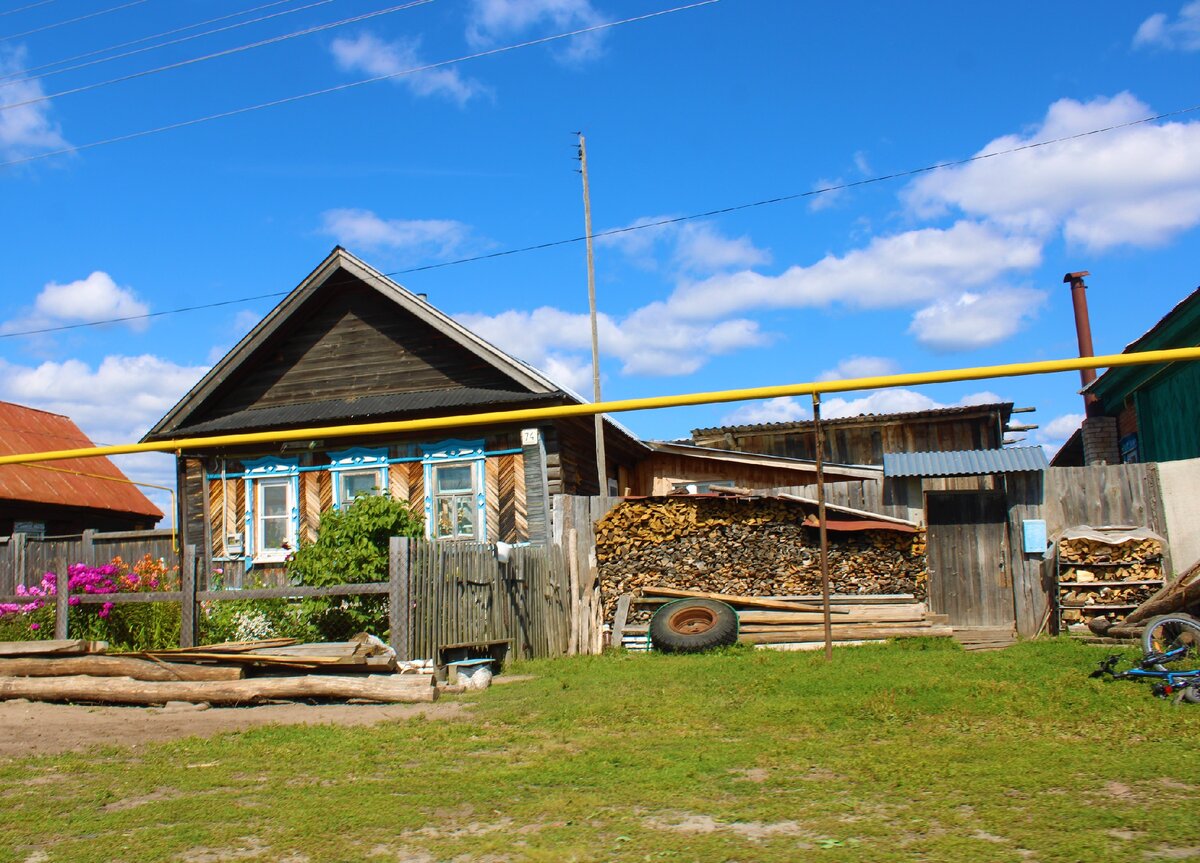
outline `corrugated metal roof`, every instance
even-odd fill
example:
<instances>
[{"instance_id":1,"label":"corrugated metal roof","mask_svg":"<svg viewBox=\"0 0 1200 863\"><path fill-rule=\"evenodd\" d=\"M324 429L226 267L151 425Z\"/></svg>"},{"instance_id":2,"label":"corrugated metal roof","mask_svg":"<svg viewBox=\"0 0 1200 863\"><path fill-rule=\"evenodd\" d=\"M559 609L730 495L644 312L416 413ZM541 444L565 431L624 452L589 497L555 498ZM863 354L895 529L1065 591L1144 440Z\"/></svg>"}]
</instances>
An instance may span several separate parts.
<instances>
[{"instance_id":1,"label":"corrugated metal roof","mask_svg":"<svg viewBox=\"0 0 1200 863\"><path fill-rule=\"evenodd\" d=\"M96 509L138 515L159 519L164 515L136 486L120 481L128 478L108 459L101 456L57 461L41 467L30 465L0 465L0 499ZM0 453L5 455L90 447L94 445L68 417L0 401ZM97 477L79 476L68 471L93 474Z\"/></svg>"},{"instance_id":2,"label":"corrugated metal roof","mask_svg":"<svg viewBox=\"0 0 1200 863\"><path fill-rule=\"evenodd\" d=\"M1013 402L959 406L907 412L872 414L862 414L851 416L822 418L822 425L826 426L842 423L873 421L889 422L952 417L956 415L974 415L998 410L1005 414L1012 412ZM815 425L812 420L767 423L705 428L692 430L692 436L730 433L765 431L809 430Z\"/></svg>"},{"instance_id":3,"label":"corrugated metal roof","mask_svg":"<svg viewBox=\"0 0 1200 863\"><path fill-rule=\"evenodd\" d=\"M367 421L384 417L418 413L456 407L536 403L566 398L563 392L537 393L471 388L372 396L242 410L220 417L180 428L172 432L172 436L286 427L308 423L346 420Z\"/></svg>"},{"instance_id":4,"label":"corrugated metal roof","mask_svg":"<svg viewBox=\"0 0 1200 863\"><path fill-rule=\"evenodd\" d=\"M884 453L884 477L929 477L974 475L1036 471L1043 471L1049 466L1042 446L1030 447L1014 447L1003 449L938 452Z\"/></svg>"}]
</instances>

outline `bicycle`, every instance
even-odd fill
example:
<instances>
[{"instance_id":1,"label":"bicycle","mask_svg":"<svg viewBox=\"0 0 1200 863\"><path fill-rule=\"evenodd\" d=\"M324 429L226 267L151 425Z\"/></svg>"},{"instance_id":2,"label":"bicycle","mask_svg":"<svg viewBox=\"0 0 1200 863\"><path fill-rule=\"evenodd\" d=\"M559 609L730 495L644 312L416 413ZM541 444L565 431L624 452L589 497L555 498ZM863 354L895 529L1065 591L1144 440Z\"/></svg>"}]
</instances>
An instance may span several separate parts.
<instances>
[{"instance_id":1,"label":"bicycle","mask_svg":"<svg viewBox=\"0 0 1200 863\"><path fill-rule=\"evenodd\" d=\"M1125 658L1119 654L1111 655L1100 662L1098 668L1089 675L1096 678L1107 676L1111 679L1155 680L1151 692L1158 697L1175 696L1176 702L1200 703L1200 668L1187 667L1200 660L1200 622L1186 614L1177 613L1156 617L1146 624L1142 639L1144 654L1135 667L1119 672L1115 670L1117 664ZM1190 664L1185 662L1189 656L1197 656Z\"/></svg>"}]
</instances>

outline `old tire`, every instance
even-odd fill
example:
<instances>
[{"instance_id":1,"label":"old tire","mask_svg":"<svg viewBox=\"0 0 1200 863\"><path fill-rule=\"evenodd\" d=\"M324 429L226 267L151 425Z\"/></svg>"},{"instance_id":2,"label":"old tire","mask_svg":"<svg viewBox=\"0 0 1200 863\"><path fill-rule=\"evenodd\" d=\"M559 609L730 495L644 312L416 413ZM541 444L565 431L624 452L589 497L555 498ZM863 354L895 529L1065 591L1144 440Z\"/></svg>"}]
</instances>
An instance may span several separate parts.
<instances>
[{"instance_id":1,"label":"old tire","mask_svg":"<svg viewBox=\"0 0 1200 863\"><path fill-rule=\"evenodd\" d=\"M1153 666L1158 671L1174 671L1187 667L1196 668L1196 661L1200 656L1200 622L1186 613L1173 613L1158 616L1147 622L1142 637L1144 651L1147 655L1165 652L1180 646L1186 646L1188 650L1184 655L1168 663L1158 663Z\"/></svg>"},{"instance_id":2,"label":"old tire","mask_svg":"<svg viewBox=\"0 0 1200 863\"><path fill-rule=\"evenodd\" d=\"M650 622L649 635L653 647L658 651L685 653L703 651L736 643L738 634L738 621L736 611L729 605L719 601L703 599L681 599L664 604L655 614Z\"/></svg>"}]
</instances>

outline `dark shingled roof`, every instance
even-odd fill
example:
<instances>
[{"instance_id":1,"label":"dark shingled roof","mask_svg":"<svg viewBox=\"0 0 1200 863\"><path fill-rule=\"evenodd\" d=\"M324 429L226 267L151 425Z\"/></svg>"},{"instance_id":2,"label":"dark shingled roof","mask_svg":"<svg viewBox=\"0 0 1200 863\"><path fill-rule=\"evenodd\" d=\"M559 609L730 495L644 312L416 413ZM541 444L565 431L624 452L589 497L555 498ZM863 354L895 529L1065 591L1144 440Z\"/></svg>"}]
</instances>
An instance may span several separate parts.
<instances>
[{"instance_id":1,"label":"dark shingled roof","mask_svg":"<svg viewBox=\"0 0 1200 863\"><path fill-rule=\"evenodd\" d=\"M974 415L999 410L1005 418L1012 412L1013 402L957 406L918 411L876 414L861 414L853 416L833 417L822 417L823 426L875 421L882 422L893 422L950 417L957 415ZM764 431L808 430L815 426L812 420L801 420L747 425L725 426L697 429L692 430L693 436L702 435Z\"/></svg>"},{"instance_id":2,"label":"dark shingled roof","mask_svg":"<svg viewBox=\"0 0 1200 863\"><path fill-rule=\"evenodd\" d=\"M172 437L261 429L273 429L319 422L333 422L351 419L364 422L390 417L401 419L406 416L462 407L495 406L538 403L565 399L568 395L562 391L537 394L526 392L464 388L459 389L372 396L243 410L173 430Z\"/></svg>"}]
</instances>

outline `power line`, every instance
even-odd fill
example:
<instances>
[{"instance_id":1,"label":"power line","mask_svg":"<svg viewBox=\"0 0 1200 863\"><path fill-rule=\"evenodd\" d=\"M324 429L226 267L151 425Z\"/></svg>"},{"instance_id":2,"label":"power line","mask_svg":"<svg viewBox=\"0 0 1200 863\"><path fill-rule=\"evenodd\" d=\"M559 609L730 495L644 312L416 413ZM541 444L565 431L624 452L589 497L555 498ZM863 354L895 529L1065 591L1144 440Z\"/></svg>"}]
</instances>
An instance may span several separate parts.
<instances>
[{"instance_id":1,"label":"power line","mask_svg":"<svg viewBox=\"0 0 1200 863\"><path fill-rule=\"evenodd\" d=\"M92 57L109 51L113 51L211 24L246 15L294 1L290 0L275 0L266 4L132 40L10 73L0 76L0 81L17 78L27 82L100 64L238 28L327 4L336 0L321 0L305 5L199 33L177 39L159 43L136 50L101 58L35 75L29 73Z\"/></svg>"},{"instance_id":2,"label":"power line","mask_svg":"<svg viewBox=\"0 0 1200 863\"><path fill-rule=\"evenodd\" d=\"M0 104L0 111L14 109L60 97L77 94L175 69L184 67L274 44L295 38L367 20L434 2L434 0L412 0L406 3L272 37L262 40L146 70L139 71L115 78L84 85L50 94L41 95L14 103Z\"/></svg>"},{"instance_id":3,"label":"power line","mask_svg":"<svg viewBox=\"0 0 1200 863\"><path fill-rule=\"evenodd\" d=\"M2 12L0 12L0 17L4 17L10 15L18 13L55 2L57 0L37 0L37 1L24 6Z\"/></svg>"},{"instance_id":4,"label":"power line","mask_svg":"<svg viewBox=\"0 0 1200 863\"><path fill-rule=\"evenodd\" d=\"M593 239L623 234L771 205L917 175L1071 141L1198 111L1199 104L1119 124L967 157L790 194L664 219L591 233ZM291 291L277 291L247 297L154 312L24 331L0 333L0 339L43 334L177 314L284 296ZM542 250L586 241L588 236L584 235L384 273L385 276L397 276Z\"/></svg>"},{"instance_id":5,"label":"power line","mask_svg":"<svg viewBox=\"0 0 1200 863\"><path fill-rule=\"evenodd\" d=\"M136 139L244 114L263 109L275 107L350 89L364 85L429 71L467 61L500 54L523 48L545 44L559 40L714 4L720 0L700 0L692 3L642 15L600 24L483 51L453 59L441 61L305 93L170 124L88 143L61 148L0 163L0 169L38 160Z\"/></svg>"},{"instance_id":6,"label":"power line","mask_svg":"<svg viewBox=\"0 0 1200 863\"><path fill-rule=\"evenodd\" d=\"M23 32L0 37L0 42L8 41L25 37L53 29L87 20L142 4L149 0L131 0L124 4L100 10L73 18L51 23Z\"/></svg>"}]
</instances>

